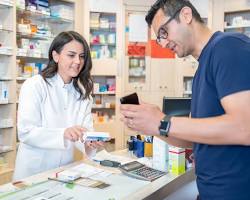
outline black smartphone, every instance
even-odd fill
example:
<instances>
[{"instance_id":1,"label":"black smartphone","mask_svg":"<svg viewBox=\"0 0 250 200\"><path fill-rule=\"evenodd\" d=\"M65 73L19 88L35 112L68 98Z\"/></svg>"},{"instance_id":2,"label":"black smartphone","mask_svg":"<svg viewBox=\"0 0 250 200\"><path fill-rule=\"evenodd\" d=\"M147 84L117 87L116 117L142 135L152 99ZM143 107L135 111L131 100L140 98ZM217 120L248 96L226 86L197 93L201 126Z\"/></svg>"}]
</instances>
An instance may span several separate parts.
<instances>
[{"instance_id":1,"label":"black smartphone","mask_svg":"<svg viewBox=\"0 0 250 200\"><path fill-rule=\"evenodd\" d=\"M120 99L121 104L134 104L139 105L139 101L137 93L132 93L132 94L125 96L121 98Z\"/></svg>"}]
</instances>

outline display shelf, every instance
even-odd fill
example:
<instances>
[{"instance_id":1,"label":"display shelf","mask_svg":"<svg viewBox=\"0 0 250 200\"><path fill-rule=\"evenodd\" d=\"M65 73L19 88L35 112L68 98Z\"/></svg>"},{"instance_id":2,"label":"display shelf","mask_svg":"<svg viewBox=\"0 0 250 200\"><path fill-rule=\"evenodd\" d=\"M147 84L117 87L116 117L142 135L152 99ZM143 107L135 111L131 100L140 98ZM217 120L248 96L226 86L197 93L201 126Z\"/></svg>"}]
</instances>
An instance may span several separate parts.
<instances>
[{"instance_id":1,"label":"display shelf","mask_svg":"<svg viewBox=\"0 0 250 200\"><path fill-rule=\"evenodd\" d=\"M91 46L110 46L114 47L117 45L115 44L111 44L107 43L103 44L99 43L90 43Z\"/></svg>"},{"instance_id":2,"label":"display shelf","mask_svg":"<svg viewBox=\"0 0 250 200\"><path fill-rule=\"evenodd\" d=\"M41 40L51 40L55 37L50 36L46 36L34 34L30 34L26 33L17 32L17 37L20 38L32 39Z\"/></svg>"},{"instance_id":3,"label":"display shelf","mask_svg":"<svg viewBox=\"0 0 250 200\"><path fill-rule=\"evenodd\" d=\"M8 149L10 150L3 150L5 151L1 150L0 151L0 155L4 154L15 151L12 149Z\"/></svg>"},{"instance_id":4,"label":"display shelf","mask_svg":"<svg viewBox=\"0 0 250 200\"><path fill-rule=\"evenodd\" d=\"M16 55L17 59L21 59L33 61L36 61L40 60L44 62L48 61L48 58L42 57L38 57L24 56L17 56Z\"/></svg>"},{"instance_id":5,"label":"display shelf","mask_svg":"<svg viewBox=\"0 0 250 200\"><path fill-rule=\"evenodd\" d=\"M122 12L123 2L122 0L108 1L102 0L97 2L96 0L87 0L83 3L84 10L83 23L83 35L85 35L88 41L90 48L93 68L91 72L94 82L93 99L94 107L92 111L94 120L94 127L96 131L108 131L115 139L115 145L117 149L122 147L121 142L123 138L121 136L122 124L119 119L119 111L118 107L121 90L121 79L119 76L121 72L122 64L121 60L122 54L116 49L121 49L122 45L122 35L123 31L122 22ZM108 83L107 79L113 79L113 83L111 88L105 88ZM112 124L108 122L113 121Z\"/></svg>"},{"instance_id":6,"label":"display shelf","mask_svg":"<svg viewBox=\"0 0 250 200\"><path fill-rule=\"evenodd\" d=\"M113 27L109 28L111 27L107 28L95 27L90 27L90 31L94 31L107 32L114 32L115 33L116 32L116 28L115 27L111 28Z\"/></svg>"},{"instance_id":7,"label":"display shelf","mask_svg":"<svg viewBox=\"0 0 250 200\"><path fill-rule=\"evenodd\" d=\"M6 3L0 3L0 9L12 8L14 6L11 4L6 4L8 3L4 4Z\"/></svg>"},{"instance_id":8,"label":"display shelf","mask_svg":"<svg viewBox=\"0 0 250 200\"><path fill-rule=\"evenodd\" d=\"M116 114L116 76L112 76L110 75L108 76L94 76L93 79L94 83L93 98L93 102L94 102L92 111L95 124L94 128L98 131L104 131L102 125L99 124L104 124L108 123L114 119ZM111 126L109 130L109 131L113 132L113 133L110 134L114 134L114 129L113 130ZM108 124L111 125L112 127L112 124Z\"/></svg>"},{"instance_id":9,"label":"display shelf","mask_svg":"<svg viewBox=\"0 0 250 200\"><path fill-rule=\"evenodd\" d=\"M24 81L28 79L27 77L17 77L16 80L19 81Z\"/></svg>"},{"instance_id":10,"label":"display shelf","mask_svg":"<svg viewBox=\"0 0 250 200\"><path fill-rule=\"evenodd\" d=\"M90 12L90 44L91 54L92 58L99 59L107 58L111 58L115 59L116 57L116 14L114 13L100 12Z\"/></svg>"},{"instance_id":11,"label":"display shelf","mask_svg":"<svg viewBox=\"0 0 250 200\"><path fill-rule=\"evenodd\" d=\"M115 91L107 91L105 92L95 92L92 94L97 95L115 95L116 94Z\"/></svg>"},{"instance_id":12,"label":"display shelf","mask_svg":"<svg viewBox=\"0 0 250 200\"><path fill-rule=\"evenodd\" d=\"M13 54L3 53L0 52L0 56L9 56L7 57L13 56Z\"/></svg>"},{"instance_id":13,"label":"display shelf","mask_svg":"<svg viewBox=\"0 0 250 200\"><path fill-rule=\"evenodd\" d=\"M37 10L38 8L30 10L32 9L27 6L23 9L24 8L16 8L17 29L16 33L17 45L18 49L16 58L18 59L17 66L18 71L17 75L18 77L17 79L19 86L28 77L38 74L46 65L48 61L48 51L51 43L56 35L62 31L74 30L74 15L75 1L67 1L63 0L59 1L51 0L48 7L43 9L43 11ZM36 5L39 2L35 2Z\"/></svg>"},{"instance_id":14,"label":"display shelf","mask_svg":"<svg viewBox=\"0 0 250 200\"><path fill-rule=\"evenodd\" d=\"M64 18L51 16L50 14L44 14L40 12L36 11L32 11L25 9L18 8L17 11L17 15L18 17L22 17L29 18L37 20L44 22L55 23L72 23L75 21L73 20L72 20Z\"/></svg>"},{"instance_id":15,"label":"display shelf","mask_svg":"<svg viewBox=\"0 0 250 200\"><path fill-rule=\"evenodd\" d=\"M14 80L10 77L0 77L0 81L11 81Z\"/></svg>"},{"instance_id":16,"label":"display shelf","mask_svg":"<svg viewBox=\"0 0 250 200\"><path fill-rule=\"evenodd\" d=\"M244 34L248 36L250 36L250 10L242 10L244 11L240 11L226 12L224 14L224 31L227 32L239 32Z\"/></svg>"},{"instance_id":17,"label":"display shelf","mask_svg":"<svg viewBox=\"0 0 250 200\"><path fill-rule=\"evenodd\" d=\"M250 28L250 24L248 25L244 25L230 26L225 26L224 29L232 29L245 28Z\"/></svg>"},{"instance_id":18,"label":"display shelf","mask_svg":"<svg viewBox=\"0 0 250 200\"><path fill-rule=\"evenodd\" d=\"M2 126L6 124L1 120L8 119L13 120L13 126L8 126L0 127L0 137L1 145L10 145L14 150L0 152L1 155L6 161L8 168L4 169L0 168L0 184L4 183L11 180L16 156L16 119L18 96L17 85L20 89L22 83L27 79L24 75L28 74L18 74L23 71L18 69L15 63L20 63L28 66L33 63L38 64L46 64L48 60L47 56L49 47L54 37L61 31L76 30L75 25L75 17L79 15L75 15L75 8L78 12L82 10L76 6L82 4L75 0L50 0L49 3L51 7L56 7L58 4L59 7L69 9L69 15L56 12L60 9L55 12L45 14L41 12L18 8L16 6L16 1L13 1L13 4L4 4L1 0L0 5L0 17L1 21L0 26L0 43L6 47L6 52L10 52L7 46L16 47L21 51L16 51L15 49L11 50L11 53L5 53L5 48L0 48L0 81L8 85L9 95L8 99L0 99L0 121L2 121ZM26 47L32 50L37 47L43 48L40 54L36 52L22 51ZM28 24L30 25L30 31L22 31L20 24L24 26ZM51 34L42 35L44 30ZM21 41L23 42L24 46L19 46ZM39 45L35 45L35 41L39 43ZM42 55L40 56L30 56L32 55ZM28 40L32 43L27 42Z\"/></svg>"},{"instance_id":19,"label":"display shelf","mask_svg":"<svg viewBox=\"0 0 250 200\"><path fill-rule=\"evenodd\" d=\"M0 28L0 32L4 32L11 33L14 31L6 28Z\"/></svg>"},{"instance_id":20,"label":"display shelf","mask_svg":"<svg viewBox=\"0 0 250 200\"><path fill-rule=\"evenodd\" d=\"M12 126L8 126L2 127L4 126L1 127L0 125L0 129L9 129L15 127L13 125Z\"/></svg>"},{"instance_id":21,"label":"display shelf","mask_svg":"<svg viewBox=\"0 0 250 200\"><path fill-rule=\"evenodd\" d=\"M4 100L0 100L0 105L2 105L9 104L9 103L8 99Z\"/></svg>"}]
</instances>

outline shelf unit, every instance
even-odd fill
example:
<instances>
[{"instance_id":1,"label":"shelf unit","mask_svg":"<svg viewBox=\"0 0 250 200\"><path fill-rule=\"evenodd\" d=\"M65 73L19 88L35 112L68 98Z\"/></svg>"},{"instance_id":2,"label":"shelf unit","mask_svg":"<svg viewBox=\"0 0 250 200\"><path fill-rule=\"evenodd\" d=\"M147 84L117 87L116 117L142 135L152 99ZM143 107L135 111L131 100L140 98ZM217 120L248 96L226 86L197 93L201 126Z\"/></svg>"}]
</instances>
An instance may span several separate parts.
<instances>
[{"instance_id":1,"label":"shelf unit","mask_svg":"<svg viewBox=\"0 0 250 200\"><path fill-rule=\"evenodd\" d=\"M0 184L11 181L12 174L14 167L15 157L16 153L15 149L16 143L16 108L15 104L16 98L14 91L15 91L15 48L14 50L15 42L15 6L13 2L9 0L9 3L0 3L0 67L0 126Z\"/></svg>"},{"instance_id":2,"label":"shelf unit","mask_svg":"<svg viewBox=\"0 0 250 200\"><path fill-rule=\"evenodd\" d=\"M56 1L54 0L49 2L49 7L51 11L47 10L40 11L36 9L35 10L29 5L24 8L22 7L17 8L16 14L17 16L17 31L16 35L18 51L17 50L18 76L19 78L17 79L18 83L33 75L37 74L45 67L48 60L48 50L51 43L53 39L57 34L63 30L74 30L74 2L64 1ZM64 16L66 12L66 17Z\"/></svg>"},{"instance_id":3,"label":"shelf unit","mask_svg":"<svg viewBox=\"0 0 250 200\"><path fill-rule=\"evenodd\" d=\"M106 123L113 122L115 119L116 100L115 97L116 87L115 76L95 76L94 78L94 82L93 101L94 103L92 111L94 118L94 124L99 123Z\"/></svg>"},{"instance_id":4,"label":"shelf unit","mask_svg":"<svg viewBox=\"0 0 250 200\"><path fill-rule=\"evenodd\" d=\"M28 78L36 74L44 67L48 60L48 49L52 40L57 34L63 30L75 30L75 19L80 15L79 8L81 4L78 0L51 0L49 3L51 8L55 6L52 12L37 11L38 8L25 7L25 1L19 5L15 0L14 2L9 4L4 4L0 3L0 71L0 83L1 95L3 94L4 98L0 97L0 180L0 184L11 181L15 161L17 145L16 128L16 115L18 107L18 101L19 91L23 82ZM8 150L1 151L1 148L6 149ZM17 49L13 48L17 46Z\"/></svg>"},{"instance_id":5,"label":"shelf unit","mask_svg":"<svg viewBox=\"0 0 250 200\"><path fill-rule=\"evenodd\" d=\"M106 131L110 133L115 142L115 148L120 150L123 146L123 136L121 128L122 126L119 115L119 99L121 96L121 64L120 59L122 55L117 49L121 49L121 34L123 29L121 25L122 13L122 0L84 0L84 25L83 34L88 40L90 47L93 65L91 73L94 81L94 90L93 95L94 99L94 103L92 111L94 120L94 127L96 131ZM113 85L108 90L104 87L108 85Z\"/></svg>"},{"instance_id":6,"label":"shelf unit","mask_svg":"<svg viewBox=\"0 0 250 200\"><path fill-rule=\"evenodd\" d=\"M182 58L177 58L176 61L177 62L176 69L176 79L175 96L180 97L191 97L192 93L192 86L193 78L197 69L198 65L198 61L196 61L193 57L189 56L190 57Z\"/></svg>"},{"instance_id":7,"label":"shelf unit","mask_svg":"<svg viewBox=\"0 0 250 200\"><path fill-rule=\"evenodd\" d=\"M243 11L237 11L229 12L225 12L224 17L224 31L227 32L239 32L244 34L250 37L250 10L245 10Z\"/></svg>"},{"instance_id":8,"label":"shelf unit","mask_svg":"<svg viewBox=\"0 0 250 200\"><path fill-rule=\"evenodd\" d=\"M90 43L91 55L93 59L113 58L114 60L116 57L116 19L116 13L96 12L94 12L90 11Z\"/></svg>"}]
</instances>

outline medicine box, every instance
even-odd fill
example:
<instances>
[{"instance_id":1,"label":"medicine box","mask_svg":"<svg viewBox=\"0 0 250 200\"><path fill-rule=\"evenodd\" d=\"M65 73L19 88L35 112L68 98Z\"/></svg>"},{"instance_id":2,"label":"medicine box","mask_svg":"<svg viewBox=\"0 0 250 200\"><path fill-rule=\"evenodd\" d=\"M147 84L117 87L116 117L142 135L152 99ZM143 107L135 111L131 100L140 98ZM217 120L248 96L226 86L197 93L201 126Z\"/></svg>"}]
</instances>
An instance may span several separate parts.
<instances>
[{"instance_id":1,"label":"medicine box","mask_svg":"<svg viewBox=\"0 0 250 200\"><path fill-rule=\"evenodd\" d=\"M169 146L169 169L170 173L174 174L175 175L179 175L185 172L185 150L186 149L177 147Z\"/></svg>"}]
</instances>

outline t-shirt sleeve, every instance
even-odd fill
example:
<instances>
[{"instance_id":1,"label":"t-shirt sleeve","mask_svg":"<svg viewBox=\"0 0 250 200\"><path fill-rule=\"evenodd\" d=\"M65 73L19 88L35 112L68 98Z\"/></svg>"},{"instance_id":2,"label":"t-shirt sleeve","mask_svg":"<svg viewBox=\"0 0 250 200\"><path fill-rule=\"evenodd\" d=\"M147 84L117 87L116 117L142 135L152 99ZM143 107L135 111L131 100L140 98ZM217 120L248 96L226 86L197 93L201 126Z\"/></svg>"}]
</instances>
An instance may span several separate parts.
<instances>
[{"instance_id":1,"label":"t-shirt sleeve","mask_svg":"<svg viewBox=\"0 0 250 200\"><path fill-rule=\"evenodd\" d=\"M231 37L226 37L217 43L214 49L213 63L213 74L219 99L231 94L234 93L247 90L250 90L250 40L245 37L241 38Z\"/></svg>"}]
</instances>

